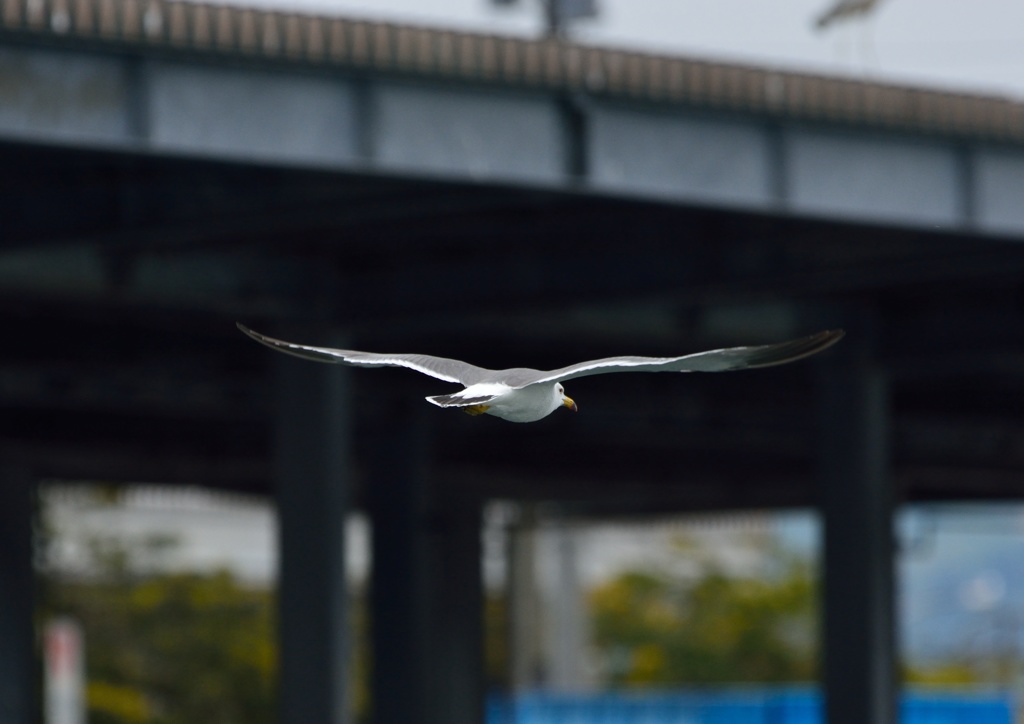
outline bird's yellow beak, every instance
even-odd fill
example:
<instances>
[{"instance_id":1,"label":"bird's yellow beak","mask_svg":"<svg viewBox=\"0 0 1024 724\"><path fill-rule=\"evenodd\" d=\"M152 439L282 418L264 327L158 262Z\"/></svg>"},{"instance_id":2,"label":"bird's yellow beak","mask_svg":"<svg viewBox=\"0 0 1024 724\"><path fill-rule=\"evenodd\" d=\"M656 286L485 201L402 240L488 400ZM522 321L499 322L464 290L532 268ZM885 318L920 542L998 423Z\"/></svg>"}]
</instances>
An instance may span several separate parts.
<instances>
[{"instance_id":1,"label":"bird's yellow beak","mask_svg":"<svg viewBox=\"0 0 1024 724\"><path fill-rule=\"evenodd\" d=\"M578 407L574 400L568 396L564 396L562 403L564 407L568 408L574 412L578 412Z\"/></svg>"}]
</instances>

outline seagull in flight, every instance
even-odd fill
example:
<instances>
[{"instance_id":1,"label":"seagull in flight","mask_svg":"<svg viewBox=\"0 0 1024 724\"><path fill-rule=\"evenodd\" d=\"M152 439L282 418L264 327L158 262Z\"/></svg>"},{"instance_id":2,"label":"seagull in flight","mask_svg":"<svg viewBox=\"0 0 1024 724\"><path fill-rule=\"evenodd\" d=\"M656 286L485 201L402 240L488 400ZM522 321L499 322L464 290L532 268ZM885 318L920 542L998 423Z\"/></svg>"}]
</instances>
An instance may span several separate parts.
<instances>
[{"instance_id":1,"label":"seagull in flight","mask_svg":"<svg viewBox=\"0 0 1024 724\"><path fill-rule=\"evenodd\" d=\"M817 18L816 23L818 29L822 30L835 21L838 20L868 13L874 8L879 0L839 0Z\"/></svg>"},{"instance_id":2,"label":"seagull in flight","mask_svg":"<svg viewBox=\"0 0 1024 724\"><path fill-rule=\"evenodd\" d=\"M458 360L419 354L387 354L302 345L265 336L238 323L238 328L252 339L275 350L309 360L361 367L404 367L444 381L463 385L464 389L448 394L426 397L426 401L443 408L459 408L471 415L488 414L508 421L522 423L539 421L561 407L577 411L577 403L565 393L563 382L592 375L625 372L713 372L760 368L793 362L825 350L840 340L845 333L841 330L822 331L806 337L774 344L726 348L667 358L632 356L611 357L583 362L548 371L520 368L489 370Z\"/></svg>"}]
</instances>

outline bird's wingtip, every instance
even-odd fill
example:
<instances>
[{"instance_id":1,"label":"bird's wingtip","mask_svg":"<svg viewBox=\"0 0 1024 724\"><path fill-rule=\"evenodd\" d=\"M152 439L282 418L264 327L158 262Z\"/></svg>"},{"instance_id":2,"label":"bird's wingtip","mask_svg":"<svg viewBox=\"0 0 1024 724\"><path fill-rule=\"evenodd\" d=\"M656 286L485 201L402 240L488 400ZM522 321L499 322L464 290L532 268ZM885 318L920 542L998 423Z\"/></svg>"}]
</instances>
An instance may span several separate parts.
<instances>
[{"instance_id":1,"label":"bird's wingtip","mask_svg":"<svg viewBox=\"0 0 1024 724\"><path fill-rule=\"evenodd\" d=\"M807 355L816 354L825 350L831 347L840 341L845 335L845 330L841 328L824 330L806 338L808 350Z\"/></svg>"},{"instance_id":2,"label":"bird's wingtip","mask_svg":"<svg viewBox=\"0 0 1024 724\"><path fill-rule=\"evenodd\" d=\"M284 345L291 344L281 340L273 338L252 329L240 322L236 322L236 327L244 334L252 339L265 344L271 344L271 346ZM272 343L278 343L276 345Z\"/></svg>"},{"instance_id":3,"label":"bird's wingtip","mask_svg":"<svg viewBox=\"0 0 1024 724\"><path fill-rule=\"evenodd\" d=\"M827 341L827 346L831 346L841 340L845 335L845 330L841 328L830 330L825 330L822 334L823 339Z\"/></svg>"},{"instance_id":4,"label":"bird's wingtip","mask_svg":"<svg viewBox=\"0 0 1024 724\"><path fill-rule=\"evenodd\" d=\"M237 329L247 336L257 341L263 341L264 337L247 326L240 322L236 321L236 325Z\"/></svg>"}]
</instances>

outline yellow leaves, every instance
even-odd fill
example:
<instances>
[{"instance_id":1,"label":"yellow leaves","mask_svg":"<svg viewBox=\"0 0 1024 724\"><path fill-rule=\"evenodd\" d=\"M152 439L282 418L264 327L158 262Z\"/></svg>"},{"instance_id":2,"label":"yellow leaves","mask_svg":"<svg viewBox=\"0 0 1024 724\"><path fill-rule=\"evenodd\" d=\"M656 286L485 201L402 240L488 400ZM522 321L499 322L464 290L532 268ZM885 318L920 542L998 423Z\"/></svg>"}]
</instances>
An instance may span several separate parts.
<instances>
[{"instance_id":1,"label":"yellow leaves","mask_svg":"<svg viewBox=\"0 0 1024 724\"><path fill-rule=\"evenodd\" d=\"M657 573L630 571L590 591L594 643L604 657L607 684L659 684L806 681L814 675L814 590L806 567L794 565L777 576L763 578L728 576L710 566L697 578L680 579Z\"/></svg>"},{"instance_id":2,"label":"yellow leaves","mask_svg":"<svg viewBox=\"0 0 1024 724\"><path fill-rule=\"evenodd\" d=\"M952 663L928 668L914 668L904 671L904 679L906 683L934 686L951 687L949 686L978 684L978 673L968 665Z\"/></svg>"},{"instance_id":3,"label":"yellow leaves","mask_svg":"<svg viewBox=\"0 0 1024 724\"><path fill-rule=\"evenodd\" d=\"M634 610L637 596L637 592L633 590L632 582L623 577L593 589L590 595L592 607L601 611L607 615L616 616L627 616Z\"/></svg>"},{"instance_id":4,"label":"yellow leaves","mask_svg":"<svg viewBox=\"0 0 1024 724\"><path fill-rule=\"evenodd\" d=\"M131 724L142 721L169 724L222 721L268 722L272 720L276 669L272 593L247 587L228 574L178 573L145 577L130 576L71 582L49 589L49 606L81 620L89 644L86 648L87 668L92 681L87 689L92 718L98 724Z\"/></svg>"},{"instance_id":5,"label":"yellow leaves","mask_svg":"<svg viewBox=\"0 0 1024 724\"><path fill-rule=\"evenodd\" d=\"M159 607L164 601L166 597L166 592L165 588L155 583L152 582L140 585L130 592L131 604L141 611L151 611Z\"/></svg>"},{"instance_id":6,"label":"yellow leaves","mask_svg":"<svg viewBox=\"0 0 1024 724\"><path fill-rule=\"evenodd\" d=\"M276 672L276 646L273 640L262 631L247 637L237 636L230 641L225 643L227 659L240 668L246 668L258 674L263 683L268 686L273 683L273 679Z\"/></svg>"},{"instance_id":7,"label":"yellow leaves","mask_svg":"<svg viewBox=\"0 0 1024 724\"><path fill-rule=\"evenodd\" d=\"M117 685L101 681L92 681L87 684L86 696L88 708L93 716L99 716L128 724L135 722L145 722L150 720L150 710L144 695L140 690L126 685Z\"/></svg>"},{"instance_id":8,"label":"yellow leaves","mask_svg":"<svg viewBox=\"0 0 1024 724\"><path fill-rule=\"evenodd\" d=\"M631 669L627 677L628 683L635 684L642 684L660 680L667 664L665 652L661 647L655 644L647 644L635 648L632 653Z\"/></svg>"}]
</instances>

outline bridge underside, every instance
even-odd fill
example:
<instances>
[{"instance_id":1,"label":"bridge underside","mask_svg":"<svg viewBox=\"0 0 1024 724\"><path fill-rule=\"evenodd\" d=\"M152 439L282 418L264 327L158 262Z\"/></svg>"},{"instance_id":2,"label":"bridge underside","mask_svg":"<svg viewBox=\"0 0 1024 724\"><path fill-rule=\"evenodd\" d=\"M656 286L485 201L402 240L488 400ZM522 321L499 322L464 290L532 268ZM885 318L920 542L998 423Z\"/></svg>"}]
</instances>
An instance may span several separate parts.
<instances>
[{"instance_id":1,"label":"bridge underside","mask_svg":"<svg viewBox=\"0 0 1024 724\"><path fill-rule=\"evenodd\" d=\"M591 47L165 0L0 1L0 399L0 722L36 722L32 515L34 485L45 478L182 483L273 495L279 522L280 721L343 724L348 637L341 519L355 505L373 521L372 654L373 722L475 724L482 719L480 509L488 498L549 502L567 516L651 515L680 511L812 506L824 519L821 676L830 724L889 724L896 719L893 510L902 501L1020 498L1024 493L1024 212L1024 106L1014 102ZM436 409L420 399L451 387L401 370L349 370L276 356L237 333L235 321L286 339L382 351L414 351L463 358L481 366L549 368L614 354L672 355L721 346L769 342L842 326L847 339L819 358L773 369L721 375L615 375L575 380L567 387L582 410L523 426Z\"/></svg>"},{"instance_id":2,"label":"bridge underside","mask_svg":"<svg viewBox=\"0 0 1024 724\"><path fill-rule=\"evenodd\" d=\"M351 348L410 350L463 358L480 365L550 367L614 353L677 354L709 347L772 341L827 327L855 325L867 331L843 343L864 346L889 379L893 477L901 499L1016 497L1021 493L1024 433L1017 415L1024 402L1024 247L1004 240L668 205L509 186L462 185L396 177L346 175L9 145L0 148L4 226L0 288L6 340L0 378L4 442L43 476L184 482L257 492L271 492L274 356L237 334L233 322L315 344L340 331ZM816 368L812 363L730 375L625 375L578 380L569 388L582 410L523 427L424 407L432 432L431 464L440 484L485 497L538 498L615 511L810 505L818 501L814 479ZM386 370L353 372L355 469L362 471L375 439L390 434L411 402L450 386L407 372Z\"/></svg>"},{"instance_id":3,"label":"bridge underside","mask_svg":"<svg viewBox=\"0 0 1024 724\"><path fill-rule=\"evenodd\" d=\"M641 515L694 510L817 506L826 521L824 679L831 722L892 722L894 670L891 513L900 500L1020 498L1024 490L1024 276L1024 248L1010 241L955 233L636 201L595 194L395 176L344 174L22 145L2 145L0 303L5 343L0 358L0 423L9 560L0 566L6 589L23 591L31 577L27 487L42 478L173 482L276 495L281 525L282 721L341 722L338 681L346 660L341 515L356 504L374 517L374 691L407 694L375 697L375 721L477 722L481 718L479 512L486 498L556 502L567 515ZM771 369L720 375L614 375L576 380L568 388L582 409L523 426L436 409L420 399L450 387L401 370L343 370L276 356L237 333L235 321L285 339L382 351L415 351L462 358L482 366L547 368L618 353L672 355L718 346L776 341L829 327L846 327L847 339L822 358ZM4 721L30 722L32 598L26 593L0 605Z\"/></svg>"}]
</instances>

